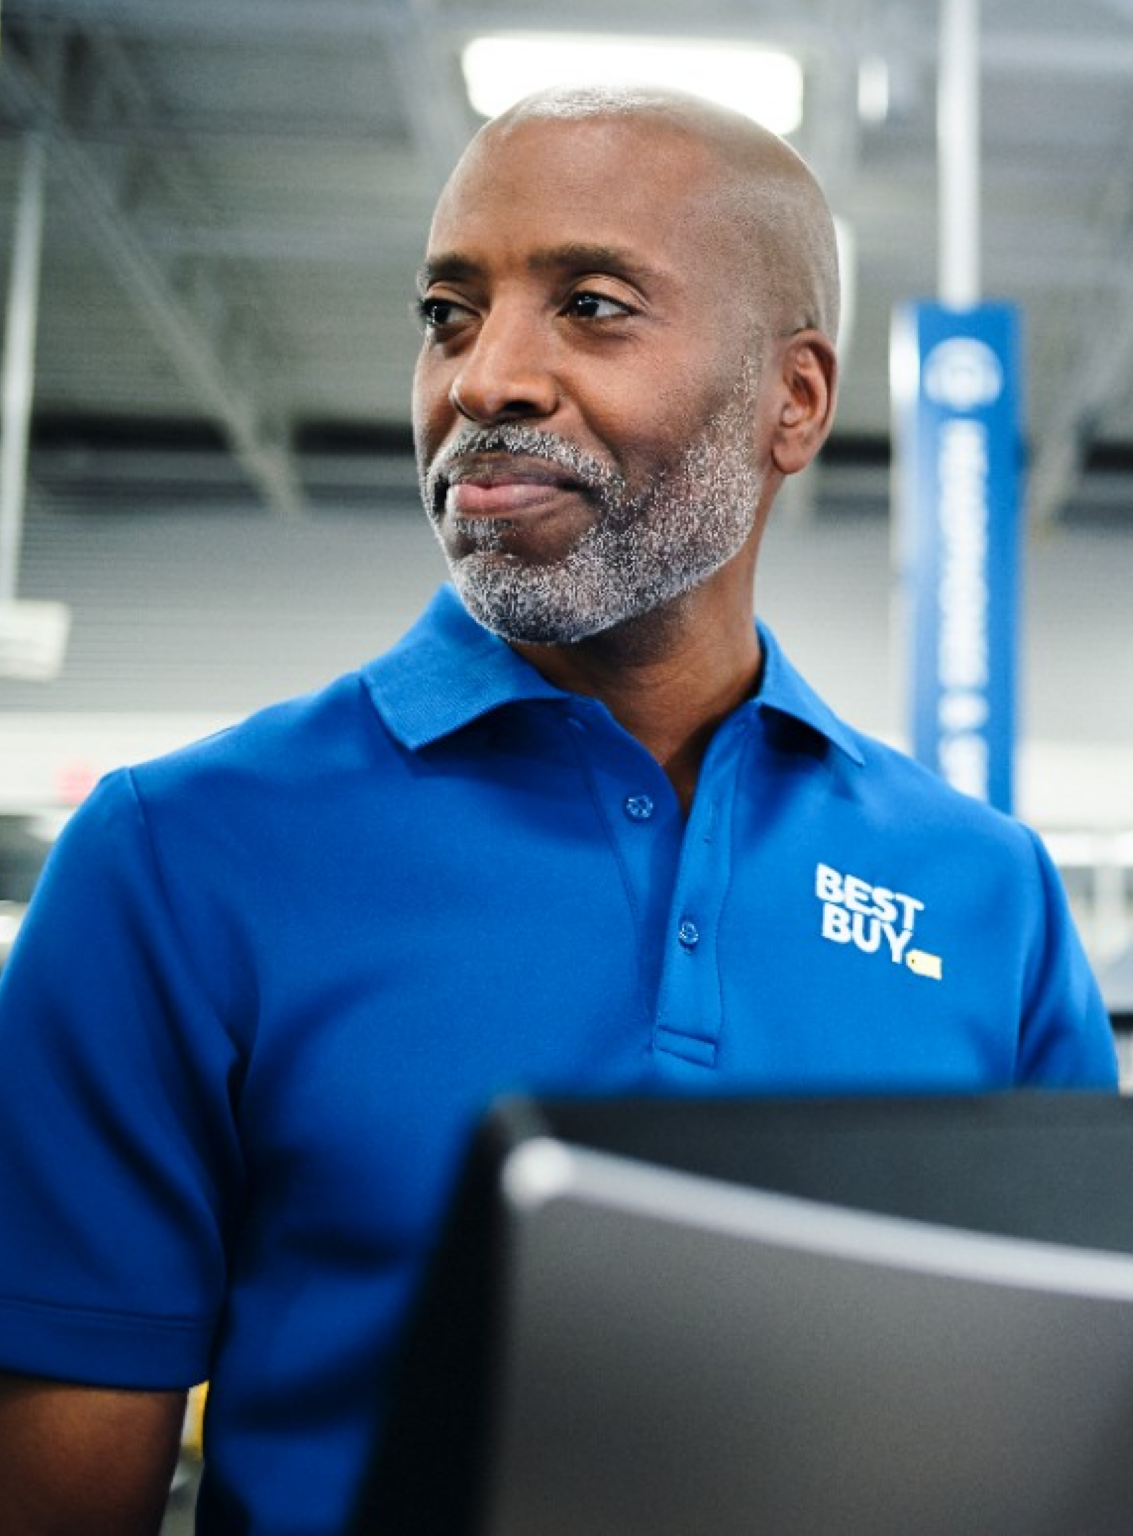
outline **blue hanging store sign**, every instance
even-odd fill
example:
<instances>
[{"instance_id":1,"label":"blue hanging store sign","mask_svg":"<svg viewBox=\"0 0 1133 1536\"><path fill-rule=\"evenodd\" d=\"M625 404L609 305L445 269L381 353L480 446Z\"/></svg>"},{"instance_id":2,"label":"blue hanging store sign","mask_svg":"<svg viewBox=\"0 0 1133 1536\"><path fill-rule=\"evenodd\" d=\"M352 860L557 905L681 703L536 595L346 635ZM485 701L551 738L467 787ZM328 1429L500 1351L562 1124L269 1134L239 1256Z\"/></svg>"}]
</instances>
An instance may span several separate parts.
<instances>
[{"instance_id":1,"label":"blue hanging store sign","mask_svg":"<svg viewBox=\"0 0 1133 1536\"><path fill-rule=\"evenodd\" d=\"M893 328L893 372L898 505L898 567L907 618L912 692L911 733L913 755L959 789L1006 811L1012 810L1019 622L1019 461L1021 448L1018 373L1018 322L1015 307L996 303L961 310L923 302L899 310Z\"/></svg>"}]
</instances>

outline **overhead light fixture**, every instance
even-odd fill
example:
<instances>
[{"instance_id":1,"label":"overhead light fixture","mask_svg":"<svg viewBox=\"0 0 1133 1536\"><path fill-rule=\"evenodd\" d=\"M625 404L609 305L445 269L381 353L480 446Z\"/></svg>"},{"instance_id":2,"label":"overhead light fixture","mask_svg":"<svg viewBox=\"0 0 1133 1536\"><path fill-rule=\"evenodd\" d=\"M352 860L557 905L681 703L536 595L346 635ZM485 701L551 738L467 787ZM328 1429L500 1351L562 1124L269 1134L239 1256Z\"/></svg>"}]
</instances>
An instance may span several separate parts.
<instances>
[{"instance_id":1,"label":"overhead light fixture","mask_svg":"<svg viewBox=\"0 0 1133 1536\"><path fill-rule=\"evenodd\" d=\"M492 118L532 91L558 86L615 87L638 85L684 90L738 111L781 135L797 130L802 118L803 78L800 62L791 55L745 43L710 43L693 40L557 33L513 34L479 36L465 45L462 60L468 96L476 112Z\"/></svg>"},{"instance_id":2,"label":"overhead light fixture","mask_svg":"<svg viewBox=\"0 0 1133 1536\"><path fill-rule=\"evenodd\" d=\"M860 120L871 127L884 124L889 116L891 103L891 88L889 63L880 55L870 55L861 60L858 71L858 111Z\"/></svg>"}]
</instances>

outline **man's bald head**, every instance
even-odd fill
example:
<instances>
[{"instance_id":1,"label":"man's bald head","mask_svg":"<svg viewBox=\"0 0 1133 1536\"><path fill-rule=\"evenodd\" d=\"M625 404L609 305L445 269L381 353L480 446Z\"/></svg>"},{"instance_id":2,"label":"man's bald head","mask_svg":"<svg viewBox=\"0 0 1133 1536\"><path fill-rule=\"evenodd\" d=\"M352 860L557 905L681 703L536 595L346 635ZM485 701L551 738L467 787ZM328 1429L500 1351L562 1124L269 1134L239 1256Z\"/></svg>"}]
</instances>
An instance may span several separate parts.
<instances>
[{"instance_id":1,"label":"man's bald head","mask_svg":"<svg viewBox=\"0 0 1133 1536\"><path fill-rule=\"evenodd\" d=\"M738 279L750 285L750 293L737 293L738 306L751 298L755 323L784 336L811 327L836 340L841 300L834 223L823 192L803 160L784 140L742 115L684 93L636 88L558 88L532 94L484 126L468 152L473 155L493 150L512 133L534 123L610 120L640 126L656 155L664 156L666 138L672 135L701 145L718 180L711 192L718 199L721 237L734 234L739 262ZM649 174L648 155L642 158L642 175Z\"/></svg>"}]
</instances>

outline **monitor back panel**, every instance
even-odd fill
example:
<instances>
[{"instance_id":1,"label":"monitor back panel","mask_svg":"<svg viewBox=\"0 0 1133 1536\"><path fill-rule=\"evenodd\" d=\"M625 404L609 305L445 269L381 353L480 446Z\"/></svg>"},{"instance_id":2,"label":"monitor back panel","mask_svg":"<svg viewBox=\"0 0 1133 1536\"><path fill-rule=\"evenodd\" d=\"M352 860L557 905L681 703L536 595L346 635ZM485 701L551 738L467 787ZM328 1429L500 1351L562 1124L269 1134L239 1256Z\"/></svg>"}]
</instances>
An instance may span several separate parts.
<instances>
[{"instance_id":1,"label":"monitor back panel","mask_svg":"<svg viewBox=\"0 0 1133 1536\"><path fill-rule=\"evenodd\" d=\"M965 1232L756 1191L558 1144L557 1167L533 1168L540 1145L532 1142L506 1169L508 1276L484 1536L695 1536L1083 1536L1127 1536L1133 1525L1133 1261L1126 1256Z\"/></svg>"}]
</instances>

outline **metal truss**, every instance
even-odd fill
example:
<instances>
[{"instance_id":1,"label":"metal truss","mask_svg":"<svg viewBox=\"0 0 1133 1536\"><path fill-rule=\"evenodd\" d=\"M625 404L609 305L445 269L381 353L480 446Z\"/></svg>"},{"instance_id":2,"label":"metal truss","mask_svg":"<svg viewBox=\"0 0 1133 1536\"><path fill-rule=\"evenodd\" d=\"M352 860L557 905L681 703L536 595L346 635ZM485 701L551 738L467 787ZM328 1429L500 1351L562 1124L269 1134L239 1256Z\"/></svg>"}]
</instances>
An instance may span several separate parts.
<instances>
[{"instance_id":1,"label":"metal truss","mask_svg":"<svg viewBox=\"0 0 1133 1536\"><path fill-rule=\"evenodd\" d=\"M267 503L281 514L297 515L302 507L302 495L286 432L265 407L257 380L267 365L265 341L236 310L233 300L202 261L187 267L153 249L139 230L136 210L142 186L160 193L172 221L192 225L201 218L194 189L178 182L167 160L148 157L139 137L134 148L108 159L82 138L73 123L138 122L153 110L144 87L115 37L102 30L66 26L29 36L9 23L0 60L0 109L21 127L44 136L58 184L82 211L92 239L193 396L217 423L246 474Z\"/></svg>"},{"instance_id":2,"label":"metal truss","mask_svg":"<svg viewBox=\"0 0 1133 1536\"><path fill-rule=\"evenodd\" d=\"M1029 517L1033 529L1050 528L1063 513L1083 473L1088 452L1112 404L1127 397L1133 369L1133 153L1120 154L1109 178L1098 220L1099 227L1106 231L1110 248L1101 255L1104 280L1086 284L1076 308L1080 340L1063 376L1058 380L1055 402L1048 419L1042 423L1039 445L1029 476Z\"/></svg>"}]
</instances>

